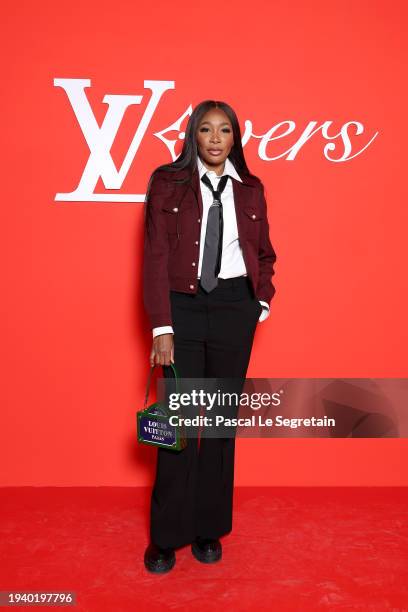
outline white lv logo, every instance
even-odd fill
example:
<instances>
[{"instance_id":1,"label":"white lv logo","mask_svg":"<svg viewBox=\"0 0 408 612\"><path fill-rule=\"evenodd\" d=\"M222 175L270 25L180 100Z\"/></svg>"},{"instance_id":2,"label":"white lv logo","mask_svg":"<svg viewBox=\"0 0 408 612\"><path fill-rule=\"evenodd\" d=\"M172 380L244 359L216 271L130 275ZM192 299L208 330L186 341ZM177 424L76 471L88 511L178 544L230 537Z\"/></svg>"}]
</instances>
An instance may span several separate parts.
<instances>
[{"instance_id":1,"label":"white lv logo","mask_svg":"<svg viewBox=\"0 0 408 612\"><path fill-rule=\"evenodd\" d=\"M102 126L99 128L91 107L85 93L85 88L91 86L91 79L74 79L54 78L54 85L61 87L65 90L90 151L90 155L77 187L72 193L56 193L55 200L64 201L140 202L144 202L144 194L95 194L94 190L100 176L106 189L120 189L132 163L155 110L164 92L175 87L174 81L144 81L144 87L152 90L152 95L121 166L118 171L109 152L116 136L125 112L130 105L141 103L143 96L135 95L105 95L103 101L109 105Z\"/></svg>"}]
</instances>

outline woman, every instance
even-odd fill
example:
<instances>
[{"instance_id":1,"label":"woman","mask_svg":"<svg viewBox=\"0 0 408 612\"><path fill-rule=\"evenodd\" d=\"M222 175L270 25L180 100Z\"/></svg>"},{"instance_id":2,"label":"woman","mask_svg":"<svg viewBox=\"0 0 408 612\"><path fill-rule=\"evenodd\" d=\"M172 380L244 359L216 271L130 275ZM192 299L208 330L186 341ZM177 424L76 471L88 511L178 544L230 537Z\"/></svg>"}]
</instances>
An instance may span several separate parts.
<instances>
[{"instance_id":1,"label":"woman","mask_svg":"<svg viewBox=\"0 0 408 612\"><path fill-rule=\"evenodd\" d=\"M232 108L224 102L206 100L196 106L188 122L182 152L175 162L158 167L150 177L145 204L145 230L143 276L144 303L154 336L149 364L162 365L165 378L172 376L170 364L174 363L180 378L220 377L245 379L257 322L268 317L270 302L275 292L271 279L276 256L270 240L265 197L262 182L249 172L244 156L238 119ZM232 530L233 489L235 438L188 438L187 447L179 452L159 447L155 482L151 499L150 541L143 560L148 571L163 573L175 565L175 549L190 543L194 557L205 564L221 560L222 550L219 538Z\"/></svg>"}]
</instances>

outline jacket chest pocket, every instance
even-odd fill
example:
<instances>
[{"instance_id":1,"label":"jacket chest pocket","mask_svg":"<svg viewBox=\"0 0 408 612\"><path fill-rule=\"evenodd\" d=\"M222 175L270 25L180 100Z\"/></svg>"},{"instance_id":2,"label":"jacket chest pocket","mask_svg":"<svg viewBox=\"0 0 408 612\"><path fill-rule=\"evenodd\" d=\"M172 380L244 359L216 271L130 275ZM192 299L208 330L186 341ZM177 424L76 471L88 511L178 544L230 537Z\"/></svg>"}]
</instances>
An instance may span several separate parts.
<instances>
[{"instance_id":1,"label":"jacket chest pocket","mask_svg":"<svg viewBox=\"0 0 408 612\"><path fill-rule=\"evenodd\" d=\"M244 211L245 227L247 237L250 238L257 239L259 236L261 225L263 221L263 214L261 210L257 207L252 205L253 206L245 206L243 210Z\"/></svg>"},{"instance_id":2,"label":"jacket chest pocket","mask_svg":"<svg viewBox=\"0 0 408 612\"><path fill-rule=\"evenodd\" d=\"M189 226L191 230L191 214L193 206L191 202L185 202L180 206L174 203L167 203L162 205L162 212L165 217L168 234L175 234L179 237L188 232Z\"/></svg>"}]
</instances>

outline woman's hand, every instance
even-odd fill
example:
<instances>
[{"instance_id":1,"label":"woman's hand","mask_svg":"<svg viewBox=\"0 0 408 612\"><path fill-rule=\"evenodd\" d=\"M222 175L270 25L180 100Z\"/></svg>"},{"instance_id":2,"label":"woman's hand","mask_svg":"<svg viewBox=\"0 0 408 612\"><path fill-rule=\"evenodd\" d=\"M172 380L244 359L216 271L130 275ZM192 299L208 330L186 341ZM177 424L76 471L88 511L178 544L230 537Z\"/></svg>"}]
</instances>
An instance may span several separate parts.
<instances>
[{"instance_id":1,"label":"woman's hand","mask_svg":"<svg viewBox=\"0 0 408 612\"><path fill-rule=\"evenodd\" d=\"M153 343L151 352L150 357L150 365L170 365L170 363L174 363L174 344L173 333L165 333L157 336L153 339Z\"/></svg>"}]
</instances>

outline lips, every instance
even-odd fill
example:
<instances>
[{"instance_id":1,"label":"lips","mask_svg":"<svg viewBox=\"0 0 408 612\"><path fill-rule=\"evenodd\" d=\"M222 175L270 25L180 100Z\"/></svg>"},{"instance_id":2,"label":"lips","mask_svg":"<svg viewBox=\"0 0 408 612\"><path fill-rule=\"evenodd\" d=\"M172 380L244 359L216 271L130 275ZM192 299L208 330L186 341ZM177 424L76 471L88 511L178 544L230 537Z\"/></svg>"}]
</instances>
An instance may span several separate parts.
<instances>
[{"instance_id":1,"label":"lips","mask_svg":"<svg viewBox=\"0 0 408 612\"><path fill-rule=\"evenodd\" d=\"M209 154L216 156L221 154L222 152L222 150L218 149L208 149Z\"/></svg>"}]
</instances>

